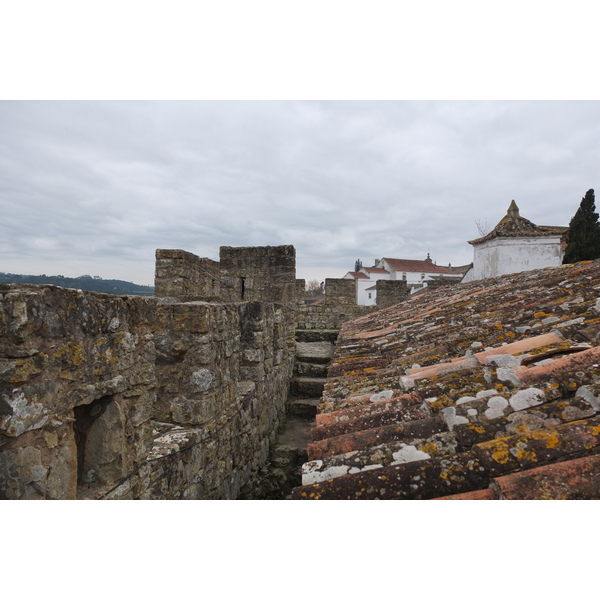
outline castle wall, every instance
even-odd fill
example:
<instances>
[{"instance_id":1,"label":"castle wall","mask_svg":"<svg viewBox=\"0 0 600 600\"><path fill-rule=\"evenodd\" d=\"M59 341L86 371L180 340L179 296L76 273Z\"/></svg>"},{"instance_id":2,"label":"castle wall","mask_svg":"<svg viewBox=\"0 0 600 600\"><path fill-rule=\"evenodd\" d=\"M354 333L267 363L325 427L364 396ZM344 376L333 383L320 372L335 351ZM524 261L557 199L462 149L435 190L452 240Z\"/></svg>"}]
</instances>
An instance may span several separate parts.
<instances>
[{"instance_id":1,"label":"castle wall","mask_svg":"<svg viewBox=\"0 0 600 600\"><path fill-rule=\"evenodd\" d=\"M4 285L0 287L0 498L73 498L89 484L100 487L132 470L142 461L152 446L152 424L157 388L153 327L156 317L157 304L153 299L137 297L117 297L50 286Z\"/></svg>"},{"instance_id":2,"label":"castle wall","mask_svg":"<svg viewBox=\"0 0 600 600\"><path fill-rule=\"evenodd\" d=\"M356 305L356 284L354 279L332 278L327 278L325 281L325 304L329 306L349 306Z\"/></svg>"},{"instance_id":3,"label":"castle wall","mask_svg":"<svg viewBox=\"0 0 600 600\"><path fill-rule=\"evenodd\" d=\"M187 253L156 256L158 260L172 260L175 272L183 264L193 265L174 276L163 261L158 279L181 282L161 288L168 302L154 298L104 295L49 286L0 285L0 498L70 499L80 497L132 498L236 498L267 460L269 448L284 414L295 349L296 306L292 303L263 301L227 302L180 301L176 296L194 297L193 283L196 261ZM268 275L253 278L252 294L269 290ZM275 271L274 287L285 297L288 282ZM264 253L259 250L256 265L264 260ZM197 290L204 286L199 276Z\"/></svg>"},{"instance_id":4,"label":"castle wall","mask_svg":"<svg viewBox=\"0 0 600 600\"><path fill-rule=\"evenodd\" d=\"M248 301L297 302L297 287L295 269L295 250L294 246L260 247L247 248L243 247L224 247L220 249L221 282L222 290L221 298L226 301Z\"/></svg>"},{"instance_id":5,"label":"castle wall","mask_svg":"<svg viewBox=\"0 0 600 600\"><path fill-rule=\"evenodd\" d=\"M297 317L298 321L298 329L319 330L330 330L339 329L343 323L373 311L375 307L369 306L360 306L356 304L356 292L355 281L351 279L328 278L325 282L325 300L321 303L300 306Z\"/></svg>"},{"instance_id":6,"label":"castle wall","mask_svg":"<svg viewBox=\"0 0 600 600\"><path fill-rule=\"evenodd\" d=\"M334 307L322 304L318 305L311 305L301 306L298 311L297 317L298 321L298 329L317 330L331 330L340 329L343 323L373 311L376 307L358 306L344 306Z\"/></svg>"},{"instance_id":7,"label":"castle wall","mask_svg":"<svg viewBox=\"0 0 600 600\"><path fill-rule=\"evenodd\" d=\"M293 366L294 328L285 306L271 303L248 302L232 304L189 303L164 305L158 309L161 314L161 329L156 335L158 388L155 425L158 434L148 463L132 478L109 494L108 498L177 499L235 499L266 462L278 428L284 419L290 378Z\"/></svg>"}]
</instances>

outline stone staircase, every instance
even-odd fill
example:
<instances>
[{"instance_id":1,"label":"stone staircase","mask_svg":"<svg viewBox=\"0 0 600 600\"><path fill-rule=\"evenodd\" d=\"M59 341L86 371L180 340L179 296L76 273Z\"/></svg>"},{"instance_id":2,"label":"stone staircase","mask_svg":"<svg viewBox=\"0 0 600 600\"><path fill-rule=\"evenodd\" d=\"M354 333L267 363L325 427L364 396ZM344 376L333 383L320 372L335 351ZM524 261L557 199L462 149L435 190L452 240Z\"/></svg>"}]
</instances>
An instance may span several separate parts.
<instances>
[{"instance_id":1,"label":"stone staircase","mask_svg":"<svg viewBox=\"0 0 600 600\"><path fill-rule=\"evenodd\" d=\"M314 418L317 412L317 407L320 402L327 376L327 371L333 357L338 331L318 330L297 330L296 335L296 354L294 376L291 385L291 395L293 399L290 405L290 414L307 414Z\"/></svg>"},{"instance_id":2,"label":"stone staircase","mask_svg":"<svg viewBox=\"0 0 600 600\"><path fill-rule=\"evenodd\" d=\"M242 499L291 499L292 489L302 484L302 467L308 460L307 446L312 442L311 432L316 426L316 417L321 400L329 366L333 357L338 330L296 330L296 353L293 377L291 383L285 423L278 437L268 464L260 476L260 483L242 495Z\"/></svg>"}]
</instances>

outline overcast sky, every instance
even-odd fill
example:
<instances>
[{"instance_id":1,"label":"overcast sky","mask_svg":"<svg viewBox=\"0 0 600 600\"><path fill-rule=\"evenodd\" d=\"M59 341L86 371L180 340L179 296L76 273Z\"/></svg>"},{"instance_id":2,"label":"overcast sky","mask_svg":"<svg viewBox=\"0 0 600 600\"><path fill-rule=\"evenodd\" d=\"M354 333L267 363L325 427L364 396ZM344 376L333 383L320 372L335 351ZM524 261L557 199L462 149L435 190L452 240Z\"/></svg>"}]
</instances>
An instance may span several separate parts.
<instances>
[{"instance_id":1,"label":"overcast sky","mask_svg":"<svg viewBox=\"0 0 600 600\"><path fill-rule=\"evenodd\" d=\"M0 103L0 271L31 274L93 275L153 284L155 248L178 248L216 259L221 245L239 246L292 244L296 247L298 276L309 280L343 276L359 257L367 267L378 257L424 259L428 252L438 264L462 265L472 261L472 248L466 241L478 237L477 222L494 227L515 198L523 216L540 225L567 225L588 188L597 188L600 159L600 102L384 101L228 101L134 102L5 101Z\"/></svg>"}]
</instances>

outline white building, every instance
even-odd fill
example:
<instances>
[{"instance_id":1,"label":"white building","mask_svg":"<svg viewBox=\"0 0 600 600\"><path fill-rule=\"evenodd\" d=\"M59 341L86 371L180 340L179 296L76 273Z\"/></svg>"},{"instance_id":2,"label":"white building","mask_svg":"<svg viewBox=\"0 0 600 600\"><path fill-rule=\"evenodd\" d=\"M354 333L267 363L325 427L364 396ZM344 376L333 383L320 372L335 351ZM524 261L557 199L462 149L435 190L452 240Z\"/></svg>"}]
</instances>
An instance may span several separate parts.
<instances>
[{"instance_id":1,"label":"white building","mask_svg":"<svg viewBox=\"0 0 600 600\"><path fill-rule=\"evenodd\" d=\"M473 246L474 254L473 267L465 276L464 281L472 281L542 268L562 265L565 247L564 236L568 227L538 226L520 216L518 207L513 199L505 216L490 233L483 237L467 242Z\"/></svg>"},{"instance_id":2,"label":"white building","mask_svg":"<svg viewBox=\"0 0 600 600\"><path fill-rule=\"evenodd\" d=\"M368 306L376 304L376 282L381 279L392 280L404 280L412 291L426 287L428 282L443 278L462 280L463 273L458 273L449 267L442 267L435 264L428 255L426 260L413 260L388 258L376 259L374 267L362 268L358 271L352 271L345 274L344 279L354 279L356 283L356 301L358 305L364 305Z\"/></svg>"},{"instance_id":3,"label":"white building","mask_svg":"<svg viewBox=\"0 0 600 600\"><path fill-rule=\"evenodd\" d=\"M359 305L371 306L376 304L376 292L375 285L377 280L382 279L390 279L390 273L382 269L366 268L362 268L358 271L350 271L342 278L347 279L354 279L356 286L356 303Z\"/></svg>"}]
</instances>

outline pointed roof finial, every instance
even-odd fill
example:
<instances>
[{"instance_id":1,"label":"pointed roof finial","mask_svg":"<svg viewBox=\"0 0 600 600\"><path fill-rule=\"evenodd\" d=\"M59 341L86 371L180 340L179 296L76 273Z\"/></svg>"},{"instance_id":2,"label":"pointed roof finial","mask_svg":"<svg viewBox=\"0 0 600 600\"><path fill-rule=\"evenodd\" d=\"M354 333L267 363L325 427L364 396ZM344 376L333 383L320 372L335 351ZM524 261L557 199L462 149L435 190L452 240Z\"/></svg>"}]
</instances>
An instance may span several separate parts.
<instances>
[{"instance_id":1,"label":"pointed roof finial","mask_svg":"<svg viewBox=\"0 0 600 600\"><path fill-rule=\"evenodd\" d=\"M513 199L511 203L507 212L507 216L511 218L520 218L519 209L514 199Z\"/></svg>"}]
</instances>

